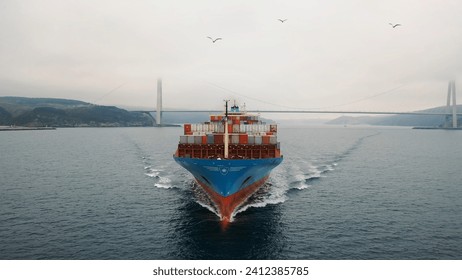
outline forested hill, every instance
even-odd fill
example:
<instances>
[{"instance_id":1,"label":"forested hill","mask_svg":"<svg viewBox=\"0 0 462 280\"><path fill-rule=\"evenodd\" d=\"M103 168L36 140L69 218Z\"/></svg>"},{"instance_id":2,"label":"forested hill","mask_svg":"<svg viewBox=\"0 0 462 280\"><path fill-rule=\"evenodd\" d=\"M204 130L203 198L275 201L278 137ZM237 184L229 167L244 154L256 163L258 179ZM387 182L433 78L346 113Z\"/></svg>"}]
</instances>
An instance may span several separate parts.
<instances>
[{"instance_id":1,"label":"forested hill","mask_svg":"<svg viewBox=\"0 0 462 280\"><path fill-rule=\"evenodd\" d=\"M63 127L116 127L139 126L152 126L153 122L152 118L146 114L136 112L132 112L112 106L100 106L80 101L64 99L13 97L8 96L6 97L0 97L0 125L5 126L11 126L9 125L36 127L44 126Z\"/></svg>"}]
</instances>

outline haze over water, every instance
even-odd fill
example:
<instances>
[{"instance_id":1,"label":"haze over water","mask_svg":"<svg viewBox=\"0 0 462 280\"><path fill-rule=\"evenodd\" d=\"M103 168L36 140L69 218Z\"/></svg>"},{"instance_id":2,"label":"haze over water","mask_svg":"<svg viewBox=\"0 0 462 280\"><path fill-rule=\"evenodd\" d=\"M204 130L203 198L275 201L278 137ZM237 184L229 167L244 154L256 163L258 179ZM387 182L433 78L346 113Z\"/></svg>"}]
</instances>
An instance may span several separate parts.
<instances>
[{"instance_id":1,"label":"haze over water","mask_svg":"<svg viewBox=\"0 0 462 280\"><path fill-rule=\"evenodd\" d=\"M460 131L426 130L413 130L409 128L361 127L280 127L278 134L285 160L273 171L269 184L240 211L225 231L221 227L217 215L210 210L194 187L191 175L175 163L172 158L182 128L144 128L60 129L52 131L5 132L0 134L0 259L462 259L462 195L460 166L462 151Z\"/></svg>"}]
</instances>

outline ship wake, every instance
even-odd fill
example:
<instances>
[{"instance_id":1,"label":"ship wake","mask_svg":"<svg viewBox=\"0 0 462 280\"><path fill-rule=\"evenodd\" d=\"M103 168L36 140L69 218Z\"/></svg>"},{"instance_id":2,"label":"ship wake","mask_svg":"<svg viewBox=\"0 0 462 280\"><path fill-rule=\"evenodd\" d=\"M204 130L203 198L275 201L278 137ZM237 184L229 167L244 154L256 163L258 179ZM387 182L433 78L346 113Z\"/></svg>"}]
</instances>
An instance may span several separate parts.
<instances>
[{"instance_id":1,"label":"ship wake","mask_svg":"<svg viewBox=\"0 0 462 280\"><path fill-rule=\"evenodd\" d=\"M232 214L229 222L233 222L238 214L245 212L252 208L263 208L269 205L281 204L289 199L288 193L292 191L302 191L311 187L314 183L322 178L335 169L336 163L327 163L317 166L308 163L302 168L306 171L301 172L300 167L296 168L287 167L274 173L267 182L254 193L242 204L237 207ZM189 184L196 203L214 213L221 219L221 215L217 207L209 197L205 190L202 189L194 179Z\"/></svg>"},{"instance_id":2,"label":"ship wake","mask_svg":"<svg viewBox=\"0 0 462 280\"><path fill-rule=\"evenodd\" d=\"M148 157L142 157L144 168L144 175L148 177L150 181L152 181L155 187L163 189L181 188L181 186L187 185L190 180L185 176L174 174L170 171L175 167L167 164L163 165L152 165L153 160Z\"/></svg>"}]
</instances>

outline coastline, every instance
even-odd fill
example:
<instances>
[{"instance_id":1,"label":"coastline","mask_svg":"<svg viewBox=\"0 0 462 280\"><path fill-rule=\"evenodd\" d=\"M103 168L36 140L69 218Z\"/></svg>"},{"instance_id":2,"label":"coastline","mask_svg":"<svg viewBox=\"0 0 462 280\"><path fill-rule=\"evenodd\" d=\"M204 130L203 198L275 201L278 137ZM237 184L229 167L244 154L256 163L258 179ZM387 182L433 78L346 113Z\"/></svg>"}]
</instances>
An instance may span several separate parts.
<instances>
[{"instance_id":1,"label":"coastline","mask_svg":"<svg viewBox=\"0 0 462 280\"><path fill-rule=\"evenodd\" d=\"M22 131L39 130L56 130L56 128L54 127L29 127L15 126L11 127L5 126L0 126L0 131Z\"/></svg>"}]
</instances>

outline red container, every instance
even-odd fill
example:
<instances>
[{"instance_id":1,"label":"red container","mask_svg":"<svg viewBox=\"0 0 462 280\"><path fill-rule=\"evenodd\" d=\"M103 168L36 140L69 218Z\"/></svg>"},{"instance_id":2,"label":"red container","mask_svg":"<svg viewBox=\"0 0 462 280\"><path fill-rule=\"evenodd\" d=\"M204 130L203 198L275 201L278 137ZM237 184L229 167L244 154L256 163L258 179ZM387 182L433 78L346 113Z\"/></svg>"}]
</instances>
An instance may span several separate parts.
<instances>
[{"instance_id":1,"label":"red container","mask_svg":"<svg viewBox=\"0 0 462 280\"><path fill-rule=\"evenodd\" d=\"M202 137L202 144L207 144L207 137L208 136L204 135Z\"/></svg>"},{"instance_id":2,"label":"red container","mask_svg":"<svg viewBox=\"0 0 462 280\"><path fill-rule=\"evenodd\" d=\"M222 144L224 143L223 134L215 134L214 137L214 144Z\"/></svg>"},{"instance_id":3,"label":"red container","mask_svg":"<svg viewBox=\"0 0 462 280\"><path fill-rule=\"evenodd\" d=\"M184 133L185 135L189 135L189 132L191 132L191 124L184 124Z\"/></svg>"},{"instance_id":4,"label":"red container","mask_svg":"<svg viewBox=\"0 0 462 280\"><path fill-rule=\"evenodd\" d=\"M262 137L262 143L265 144L270 144L270 137L269 135L265 135L263 136Z\"/></svg>"},{"instance_id":5,"label":"red container","mask_svg":"<svg viewBox=\"0 0 462 280\"><path fill-rule=\"evenodd\" d=\"M248 144L248 134L240 134L239 137L239 144Z\"/></svg>"}]
</instances>

